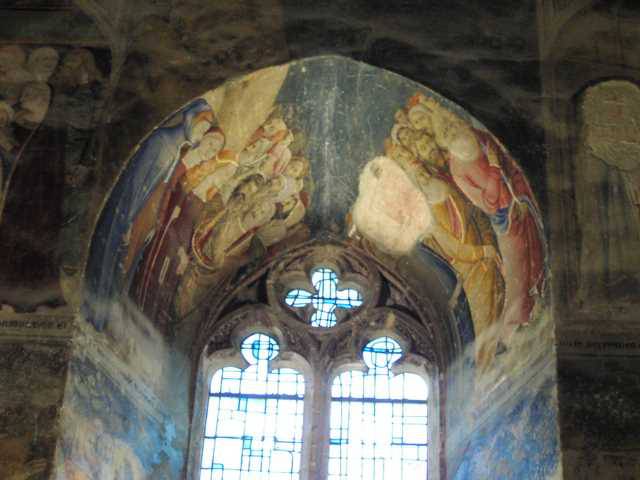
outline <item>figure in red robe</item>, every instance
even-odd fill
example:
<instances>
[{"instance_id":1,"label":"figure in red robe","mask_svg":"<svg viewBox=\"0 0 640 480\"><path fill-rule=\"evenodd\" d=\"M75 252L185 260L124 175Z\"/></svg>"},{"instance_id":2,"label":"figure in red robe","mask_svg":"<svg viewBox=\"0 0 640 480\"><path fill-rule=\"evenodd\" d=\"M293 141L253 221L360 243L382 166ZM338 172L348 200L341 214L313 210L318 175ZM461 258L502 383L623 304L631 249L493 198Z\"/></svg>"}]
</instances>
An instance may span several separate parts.
<instances>
[{"instance_id":1,"label":"figure in red robe","mask_svg":"<svg viewBox=\"0 0 640 480\"><path fill-rule=\"evenodd\" d=\"M434 99L429 99L419 94L409 102L409 119L415 128L430 130L445 152L452 179L459 189L470 201L490 218L504 263L505 293L504 318L508 327L502 337L508 336L514 325L528 324L537 297L541 294L545 275L545 246L538 205L522 171L506 151L488 132L473 128Z\"/></svg>"}]
</instances>

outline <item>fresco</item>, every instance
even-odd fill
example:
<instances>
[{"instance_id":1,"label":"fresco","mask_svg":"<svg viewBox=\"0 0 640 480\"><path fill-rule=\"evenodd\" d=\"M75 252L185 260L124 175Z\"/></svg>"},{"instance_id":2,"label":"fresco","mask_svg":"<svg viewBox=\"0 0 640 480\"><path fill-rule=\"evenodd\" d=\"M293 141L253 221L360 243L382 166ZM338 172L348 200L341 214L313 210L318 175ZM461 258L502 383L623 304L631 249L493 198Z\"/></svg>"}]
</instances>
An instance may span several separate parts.
<instances>
[{"instance_id":1,"label":"fresco","mask_svg":"<svg viewBox=\"0 0 640 480\"><path fill-rule=\"evenodd\" d=\"M352 212L353 226L351 236L361 235L392 255L406 255L415 244L433 251L446 260L455 270L467 296L472 314L476 337L475 348L476 367L479 374L486 373L497 355L508 349L517 326L530 324L535 303L543 294L545 274L545 244L539 208L522 171L501 144L485 129L465 115L454 111L436 96L418 92L409 98L404 106L395 113L395 121L385 141L385 156L370 160L360 178L359 195ZM403 185L399 187L399 178L403 178Z\"/></svg>"},{"instance_id":2,"label":"fresco","mask_svg":"<svg viewBox=\"0 0 640 480\"><path fill-rule=\"evenodd\" d=\"M5 336L0 343L0 476L4 479L46 478L51 469L58 433L59 410L63 401L69 349L67 345L54 342L42 342L38 344L27 344L18 340L8 341Z\"/></svg>"},{"instance_id":3,"label":"fresco","mask_svg":"<svg viewBox=\"0 0 640 480\"><path fill-rule=\"evenodd\" d=\"M166 410L142 405L143 398L125 391L113 378L120 378L113 366L101 365L93 359L83 355L76 355L70 363L68 379L65 394L65 405L60 421L61 433L56 450L54 479L114 479L178 478L183 459L183 453L175 447L176 429L174 420Z\"/></svg>"},{"instance_id":4,"label":"fresco","mask_svg":"<svg viewBox=\"0 0 640 480\"><path fill-rule=\"evenodd\" d=\"M50 80L59 63L60 54L56 49L49 47L36 48L29 51L18 44L0 47L0 157L2 161L2 168L0 172L0 194L3 194L9 181L22 146L33 134L46 115L51 101L51 91Z\"/></svg>"},{"instance_id":5,"label":"fresco","mask_svg":"<svg viewBox=\"0 0 640 480\"><path fill-rule=\"evenodd\" d=\"M89 284L93 292L107 293L107 297L128 296L146 316L165 328L195 307L210 288L253 259L270 255L292 238L303 240L308 237L308 231L302 222L310 201L310 166L301 149L303 139L289 127L283 113L275 101L275 94L286 73L286 67L257 76L246 84L214 92L189 104L151 133L137 149L115 187L102 215L91 254ZM102 325L112 306L108 303L93 308L95 324ZM240 101L252 107L241 118L236 110ZM264 87L266 81L274 85L270 101Z\"/></svg>"},{"instance_id":6,"label":"fresco","mask_svg":"<svg viewBox=\"0 0 640 480\"><path fill-rule=\"evenodd\" d=\"M574 167L576 215L580 231L578 243L577 288L573 297L578 306L597 309L603 311L611 310L611 301L637 303L640 284L640 172L638 133L638 123L640 119L640 88L634 83L618 80L610 80L593 86L586 90L579 100L579 142Z\"/></svg>"},{"instance_id":7,"label":"fresco","mask_svg":"<svg viewBox=\"0 0 640 480\"><path fill-rule=\"evenodd\" d=\"M99 49L7 45L0 48L0 220L3 226L0 237L6 253L0 259L0 301L14 305L17 310L35 310L39 305L57 306L63 303L64 280L69 270L79 271L84 248L82 238L89 235L88 212L91 208L92 188L96 179L95 133L105 96L105 77L109 69L109 54ZM10 292L10 285L20 285L23 289L19 295Z\"/></svg>"},{"instance_id":8,"label":"fresco","mask_svg":"<svg viewBox=\"0 0 640 480\"><path fill-rule=\"evenodd\" d=\"M26 144L34 135L47 116L51 107L57 110L57 115L62 115L61 108L65 108L67 115L76 113L82 94L76 90L89 89L84 94L84 100L95 100L95 83L102 80L102 73L98 70L92 51L85 49L63 50L48 46L36 47L24 47L20 45L7 45L0 48L0 157L2 161L0 193L4 193ZM61 122L62 118L50 119L47 123Z\"/></svg>"},{"instance_id":9,"label":"fresco","mask_svg":"<svg viewBox=\"0 0 640 480\"><path fill-rule=\"evenodd\" d=\"M559 438L557 434L557 399L555 393L555 374L550 374L537 381L529 388L523 390L504 407L502 414L489 419L474 432L465 452L464 459L451 476L454 480L481 479L493 479L497 480L518 479L541 480L555 478L563 478L559 460Z\"/></svg>"},{"instance_id":10,"label":"fresco","mask_svg":"<svg viewBox=\"0 0 640 480\"><path fill-rule=\"evenodd\" d=\"M434 92L392 74L331 56L265 69L204 94L170 117L137 147L113 189L97 224L87 270L86 316L101 329L115 308L122 311L125 298L165 331L200 305L209 290L292 244L329 231L357 242L366 241L391 258L414 257L418 250L430 252L420 260L439 258L438 269L452 269L467 299L473 320L476 370L491 383L498 378L484 375L497 363L496 359L523 339L514 339L543 316L546 272L546 248L539 207L521 168L502 144L475 119ZM386 92L373 104L357 92L366 83ZM341 88L334 88L339 76Z\"/></svg>"}]
</instances>

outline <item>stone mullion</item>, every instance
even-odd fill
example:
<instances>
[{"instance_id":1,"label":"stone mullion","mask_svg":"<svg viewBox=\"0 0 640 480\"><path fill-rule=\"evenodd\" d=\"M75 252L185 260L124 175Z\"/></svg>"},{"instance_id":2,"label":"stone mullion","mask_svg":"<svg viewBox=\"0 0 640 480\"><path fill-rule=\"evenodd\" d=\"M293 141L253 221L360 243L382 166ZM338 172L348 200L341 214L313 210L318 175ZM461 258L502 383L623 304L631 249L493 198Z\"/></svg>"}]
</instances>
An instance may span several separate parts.
<instances>
[{"instance_id":1,"label":"stone mullion","mask_svg":"<svg viewBox=\"0 0 640 480\"><path fill-rule=\"evenodd\" d=\"M309 419L311 423L310 433L308 438L310 451L309 459L308 480L324 480L327 478L329 447L330 409L331 396L330 385L330 372L326 362L318 362L321 364L314 366L314 373L312 392L312 414Z\"/></svg>"}]
</instances>

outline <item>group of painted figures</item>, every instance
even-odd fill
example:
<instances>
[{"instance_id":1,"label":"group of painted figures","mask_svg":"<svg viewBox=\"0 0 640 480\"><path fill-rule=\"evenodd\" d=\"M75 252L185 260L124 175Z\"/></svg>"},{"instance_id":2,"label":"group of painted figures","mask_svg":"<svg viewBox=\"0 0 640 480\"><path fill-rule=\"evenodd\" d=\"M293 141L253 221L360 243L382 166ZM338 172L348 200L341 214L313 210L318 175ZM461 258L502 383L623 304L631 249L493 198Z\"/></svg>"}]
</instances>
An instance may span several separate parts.
<instances>
[{"instance_id":1,"label":"group of painted figures","mask_svg":"<svg viewBox=\"0 0 640 480\"><path fill-rule=\"evenodd\" d=\"M45 118L54 99L53 93L61 93L70 88L76 88L80 85L88 85L101 78L92 53L86 49L77 49L67 52L61 59L59 51L51 47L39 47L28 50L18 45L9 45L0 48L0 158L2 165L0 172L0 194L8 179L19 155L21 147L28 141L32 133Z\"/></svg>"},{"instance_id":2,"label":"group of painted figures","mask_svg":"<svg viewBox=\"0 0 640 480\"><path fill-rule=\"evenodd\" d=\"M126 292L145 316L165 326L189 313L213 285L218 285L248 263L308 237L309 231L302 221L309 206L309 161L301 155L301 145L276 108L238 152L225 147L229 143L209 104L202 98L192 103L149 136L138 148L114 189L98 226L93 250L88 271L96 272L87 279L93 292ZM386 159L402 168L427 205L430 221L420 237L422 245L442 258L456 271L469 303L475 331L476 365L480 371L486 370L503 346L507 347L516 328L531 321L534 306L543 289L545 274L545 246L538 207L523 173L509 154L487 131L477 128L434 98L418 93L396 114L395 123L385 143ZM92 313L97 325L109 315ZM121 280L112 286L112 277Z\"/></svg>"},{"instance_id":3,"label":"group of painted figures","mask_svg":"<svg viewBox=\"0 0 640 480\"><path fill-rule=\"evenodd\" d=\"M205 101L200 99L187 109L180 124L159 128L151 134L136 153L132 165L154 165L153 171L138 170L127 190L131 196L121 207L126 214L119 223L127 228L120 232L124 252L120 267L124 275L124 288L146 316L165 326L175 319L187 314L212 285L221 281L255 256L269 254L273 246L294 235L307 236L306 227L301 223L309 203L308 184L309 163L307 159L292 152L294 135L278 113L273 113L252 136L243 151L235 152L225 147L225 135Z\"/></svg>"},{"instance_id":4,"label":"group of painted figures","mask_svg":"<svg viewBox=\"0 0 640 480\"><path fill-rule=\"evenodd\" d=\"M447 261L457 273L468 299L475 331L476 367L482 372L488 368L497 353L507 346L516 328L530 321L535 303L543 288L545 248L539 211L531 190L521 170L505 150L488 132L473 127L470 123L447 108L436 99L418 93L410 98L405 108L398 110L390 137L385 141L385 155L402 167L423 195L430 210L430 223L422 237L422 243Z\"/></svg>"}]
</instances>

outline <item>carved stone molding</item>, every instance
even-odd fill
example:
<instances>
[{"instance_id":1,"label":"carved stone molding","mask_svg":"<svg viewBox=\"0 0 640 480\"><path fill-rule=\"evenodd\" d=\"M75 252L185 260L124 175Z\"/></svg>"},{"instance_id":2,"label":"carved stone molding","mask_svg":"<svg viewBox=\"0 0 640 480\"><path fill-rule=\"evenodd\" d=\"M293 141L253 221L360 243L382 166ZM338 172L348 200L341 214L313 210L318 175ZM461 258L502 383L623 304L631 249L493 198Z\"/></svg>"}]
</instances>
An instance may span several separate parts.
<instances>
[{"instance_id":1,"label":"carved stone molding","mask_svg":"<svg viewBox=\"0 0 640 480\"><path fill-rule=\"evenodd\" d=\"M372 338L375 333L395 336L407 348L406 352L418 355L434 365L440 365L447 356L436 340L436 322L440 322L429 299L419 297L372 258L352 246L336 242L326 241L307 244L291 250L261 269L235 283L239 286L234 291L222 290L212 300L208 317L203 323L200 334L207 356L222 350L239 348L238 338L243 330L273 332L282 343L281 348L300 354L311 363L326 363L326 359L347 359L356 362L366 338ZM363 304L357 308L346 310L338 308L336 312L337 323L330 327L313 327L308 320L314 308L291 308L283 301L288 291L299 288L312 292L311 271L322 267L331 268L337 275L339 288L355 288L362 294Z\"/></svg>"},{"instance_id":2,"label":"carved stone molding","mask_svg":"<svg viewBox=\"0 0 640 480\"><path fill-rule=\"evenodd\" d=\"M27 340L31 342L35 340L55 342L67 342L73 337L74 317L70 315L45 315L39 314L17 315L12 315L0 316L0 341L11 341L23 339Z\"/></svg>"}]
</instances>

